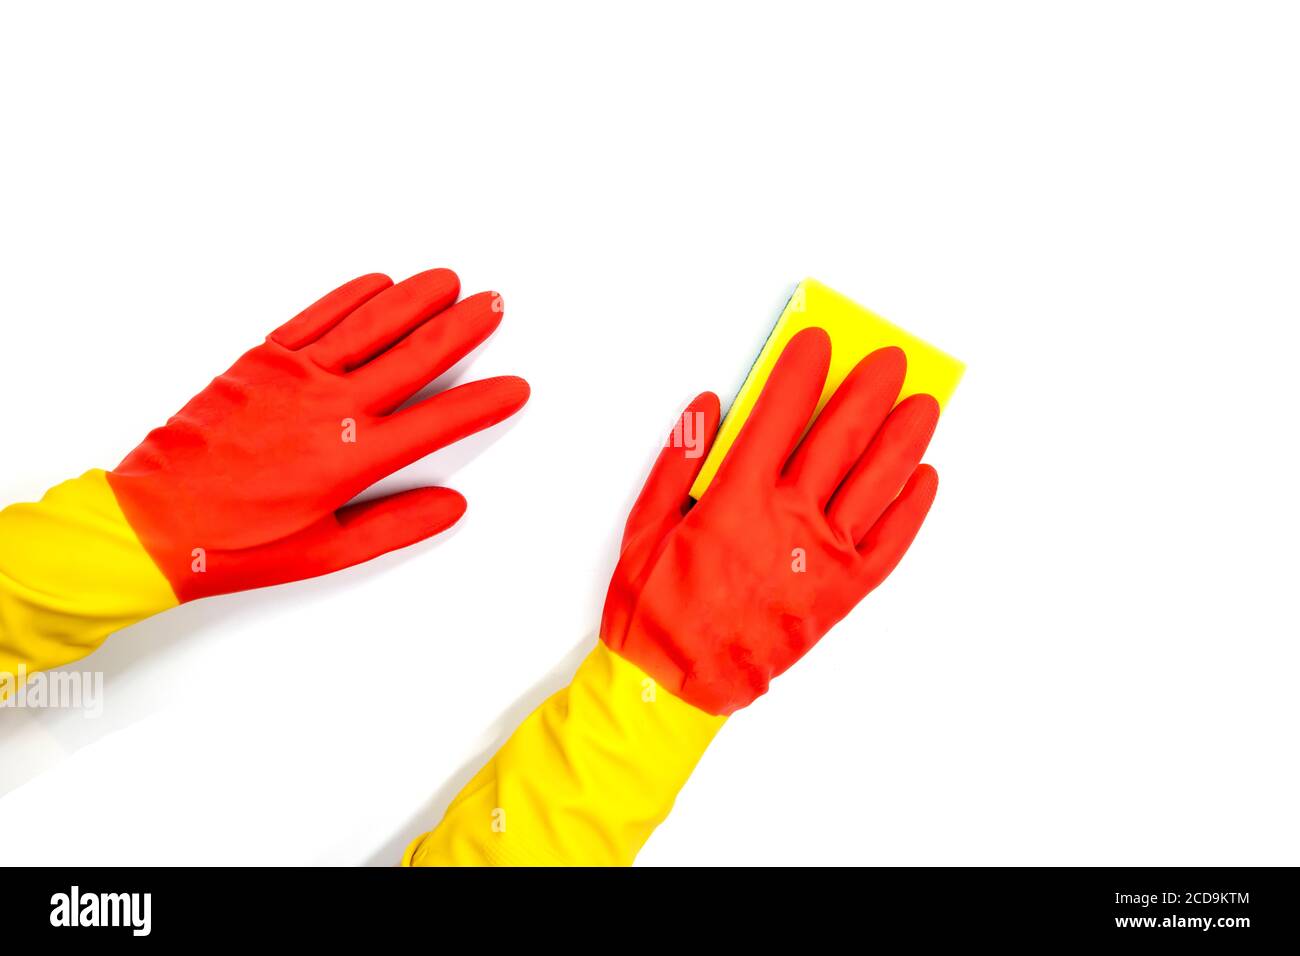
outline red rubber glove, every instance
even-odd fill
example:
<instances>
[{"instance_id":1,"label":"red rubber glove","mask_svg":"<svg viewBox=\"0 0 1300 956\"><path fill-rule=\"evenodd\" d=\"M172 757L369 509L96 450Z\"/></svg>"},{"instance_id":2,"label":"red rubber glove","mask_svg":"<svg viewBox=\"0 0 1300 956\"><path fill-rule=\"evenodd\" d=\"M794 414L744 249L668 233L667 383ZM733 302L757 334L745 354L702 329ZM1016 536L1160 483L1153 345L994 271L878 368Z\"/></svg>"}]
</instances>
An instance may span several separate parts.
<instances>
[{"instance_id":1,"label":"red rubber glove","mask_svg":"<svg viewBox=\"0 0 1300 956\"><path fill-rule=\"evenodd\" d=\"M930 395L915 395L894 406L907 370L903 351L884 348L864 358L839 388L801 442L823 388L830 357L829 337L816 328L799 332L786 347L751 414L705 495L693 507L688 492L707 453L689 456L671 445L663 450L630 515L602 617L601 640L677 696L711 714L726 715L751 703L893 570L919 530L937 491L937 472L919 463L937 423L940 407ZM719 422L719 399L705 392L685 412L702 426L695 431L711 443Z\"/></svg>"},{"instance_id":2,"label":"red rubber glove","mask_svg":"<svg viewBox=\"0 0 1300 956\"><path fill-rule=\"evenodd\" d=\"M249 351L125 458L106 478L129 523L181 601L311 577L353 565L436 534L454 524L465 511L465 499L449 488L421 488L350 506L347 502L378 480L440 448L509 417L528 400L528 384L518 377L493 378L457 386L397 412L396 408L482 343L501 322L501 299L485 292L456 303L460 282L452 271L436 268L395 285L386 275L363 275L328 294Z\"/></svg>"}]
</instances>

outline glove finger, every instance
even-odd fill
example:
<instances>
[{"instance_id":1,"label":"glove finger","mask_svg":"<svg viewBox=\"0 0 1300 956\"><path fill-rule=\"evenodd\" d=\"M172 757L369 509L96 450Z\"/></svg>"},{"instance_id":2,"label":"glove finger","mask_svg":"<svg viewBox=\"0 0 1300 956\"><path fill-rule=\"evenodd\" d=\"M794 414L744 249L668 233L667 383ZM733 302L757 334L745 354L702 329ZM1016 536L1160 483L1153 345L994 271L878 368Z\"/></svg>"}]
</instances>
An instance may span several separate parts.
<instances>
[{"instance_id":1,"label":"glove finger","mask_svg":"<svg viewBox=\"0 0 1300 956\"><path fill-rule=\"evenodd\" d=\"M271 340L288 349L297 350L313 342L335 326L361 305L393 285L392 280L388 276L376 273L361 276L339 287L326 295L272 332L269 336Z\"/></svg>"},{"instance_id":2,"label":"glove finger","mask_svg":"<svg viewBox=\"0 0 1300 956\"><path fill-rule=\"evenodd\" d=\"M808 328L799 332L789 341L774 367L749 417L725 457L715 480L724 484L738 479L746 481L775 481L811 418L823 389L829 364L830 342L827 333L819 328Z\"/></svg>"},{"instance_id":3,"label":"glove finger","mask_svg":"<svg viewBox=\"0 0 1300 956\"><path fill-rule=\"evenodd\" d=\"M717 431L720 415L719 398L710 391L696 397L681 415L661 450L626 522L623 540L625 544L640 533L655 528L668 529L684 515L690 506L689 492L706 458Z\"/></svg>"},{"instance_id":4,"label":"glove finger","mask_svg":"<svg viewBox=\"0 0 1300 956\"><path fill-rule=\"evenodd\" d=\"M454 304L422 324L390 349L359 368L351 375L372 414L387 414L469 354L495 331L504 314L500 296L492 292L482 292Z\"/></svg>"},{"instance_id":5,"label":"glove finger","mask_svg":"<svg viewBox=\"0 0 1300 956\"><path fill-rule=\"evenodd\" d=\"M433 269L413 276L375 296L322 336L312 347L312 357L322 367L336 371L352 370L381 352L423 322L454 303L459 293L459 280L455 273L446 269Z\"/></svg>"},{"instance_id":6,"label":"glove finger","mask_svg":"<svg viewBox=\"0 0 1300 956\"><path fill-rule=\"evenodd\" d=\"M878 586L896 567L914 540L937 494L938 476L934 468L925 464L917 466L903 489L865 536L858 549L864 559L863 574L866 584L866 593Z\"/></svg>"},{"instance_id":7,"label":"glove finger","mask_svg":"<svg viewBox=\"0 0 1300 956\"><path fill-rule=\"evenodd\" d=\"M174 586L181 601L298 581L336 571L423 540L448 528L460 518L466 507L464 498L449 488L420 488L369 501L343 507L294 534L256 547L234 550L220 550L204 553L202 573L192 573Z\"/></svg>"},{"instance_id":8,"label":"glove finger","mask_svg":"<svg viewBox=\"0 0 1300 956\"><path fill-rule=\"evenodd\" d=\"M852 541L859 541L884 513L918 465L931 439L939 418L939 405L931 395L919 394L905 399L892 411L833 497L827 510L828 521L845 532Z\"/></svg>"},{"instance_id":9,"label":"glove finger","mask_svg":"<svg viewBox=\"0 0 1300 956\"><path fill-rule=\"evenodd\" d=\"M861 360L845 379L820 414L784 471L786 479L807 489L823 508L865 450L894 405L906 375L906 355L900 348L890 347L875 351Z\"/></svg>"},{"instance_id":10,"label":"glove finger","mask_svg":"<svg viewBox=\"0 0 1300 956\"><path fill-rule=\"evenodd\" d=\"M338 530L330 548L322 556L325 561L320 574L361 563L391 551L411 545L448 529L462 517L467 507L464 497L452 489L440 487L423 487L344 507L336 513Z\"/></svg>"},{"instance_id":11,"label":"glove finger","mask_svg":"<svg viewBox=\"0 0 1300 956\"><path fill-rule=\"evenodd\" d=\"M528 400L530 388L521 377L504 376L467 383L437 394L395 414L379 420L379 431L386 466L390 472L405 466L438 449L498 423L518 411Z\"/></svg>"}]
</instances>

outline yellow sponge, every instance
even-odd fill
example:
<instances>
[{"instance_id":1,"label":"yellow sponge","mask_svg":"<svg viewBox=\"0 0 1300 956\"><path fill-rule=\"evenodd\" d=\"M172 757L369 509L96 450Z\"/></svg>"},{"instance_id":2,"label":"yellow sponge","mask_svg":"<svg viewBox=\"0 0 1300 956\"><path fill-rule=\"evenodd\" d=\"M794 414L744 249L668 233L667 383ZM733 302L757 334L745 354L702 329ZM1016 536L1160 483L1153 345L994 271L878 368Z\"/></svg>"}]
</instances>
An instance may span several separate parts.
<instances>
[{"instance_id":1,"label":"yellow sponge","mask_svg":"<svg viewBox=\"0 0 1300 956\"><path fill-rule=\"evenodd\" d=\"M829 372L817 410L818 414L858 361L881 347L898 346L905 351L908 363L907 373L899 399L921 392L932 394L943 408L955 389L965 369L965 364L876 315L814 279L805 279L797 288L781 314L722 423L715 443L690 493L697 500L704 493L747 418L785 345L796 333L807 327L820 327L828 333L832 346Z\"/></svg>"}]
</instances>

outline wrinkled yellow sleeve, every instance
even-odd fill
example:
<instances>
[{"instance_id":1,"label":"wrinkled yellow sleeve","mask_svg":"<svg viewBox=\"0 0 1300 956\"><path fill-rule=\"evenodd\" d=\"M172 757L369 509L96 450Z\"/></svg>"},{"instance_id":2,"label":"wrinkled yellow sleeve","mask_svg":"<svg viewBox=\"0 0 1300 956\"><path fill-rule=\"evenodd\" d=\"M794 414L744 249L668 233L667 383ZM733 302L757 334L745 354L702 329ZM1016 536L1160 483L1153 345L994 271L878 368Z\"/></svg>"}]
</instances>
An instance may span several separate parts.
<instances>
[{"instance_id":1,"label":"wrinkled yellow sleeve","mask_svg":"<svg viewBox=\"0 0 1300 956\"><path fill-rule=\"evenodd\" d=\"M178 604L175 594L130 527L102 471L96 469L51 489L39 502L12 505L0 511L0 697L12 692L20 675L69 663L90 654L112 632Z\"/></svg>"},{"instance_id":2,"label":"wrinkled yellow sleeve","mask_svg":"<svg viewBox=\"0 0 1300 956\"><path fill-rule=\"evenodd\" d=\"M598 643L581 665L570 684L540 705L451 803L439 827L415 840L404 854L403 865L629 865L652 832L671 810L675 797L726 718L710 715L671 695L633 665Z\"/></svg>"}]
</instances>

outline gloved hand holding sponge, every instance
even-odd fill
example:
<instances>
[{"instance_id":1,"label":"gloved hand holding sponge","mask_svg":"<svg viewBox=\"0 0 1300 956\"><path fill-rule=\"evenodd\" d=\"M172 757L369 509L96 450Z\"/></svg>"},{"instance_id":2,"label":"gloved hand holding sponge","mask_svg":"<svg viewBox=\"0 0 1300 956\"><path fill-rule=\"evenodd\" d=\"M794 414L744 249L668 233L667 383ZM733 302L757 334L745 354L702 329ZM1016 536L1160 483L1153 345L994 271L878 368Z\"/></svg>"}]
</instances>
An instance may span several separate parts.
<instances>
[{"instance_id":1,"label":"gloved hand holding sponge","mask_svg":"<svg viewBox=\"0 0 1300 956\"><path fill-rule=\"evenodd\" d=\"M601 619L600 643L583 662L570 685L544 702L454 800L439 827L409 845L405 864L628 865L662 819L726 716L752 703L894 569L915 537L936 495L938 474L921 460L962 365L810 280L793 298L739 396L724 432L735 445L704 458L678 436L699 434L711 442L719 427L719 400L707 392L691 403L662 451L630 513ZM847 322L836 357L824 325L835 329ZM827 375L838 362L842 384ZM845 376L846 355L856 360Z\"/></svg>"},{"instance_id":2,"label":"gloved hand holding sponge","mask_svg":"<svg viewBox=\"0 0 1300 956\"><path fill-rule=\"evenodd\" d=\"M330 293L269 335L143 441L112 471L93 470L53 488L39 501L0 510L0 674L8 675L0 693L11 693L25 674L75 661L93 651L112 632L188 600L318 576L431 537L455 523L466 509L463 497L447 488L421 488L362 503L347 503L375 482L435 450L512 416L528 400L529 386L519 377L499 377L460 385L399 409L408 399L491 336L503 316L500 296L483 292L458 302L459 279L449 270L435 268L395 285L386 275L363 275Z\"/></svg>"}]
</instances>

